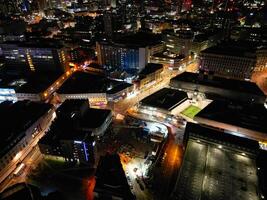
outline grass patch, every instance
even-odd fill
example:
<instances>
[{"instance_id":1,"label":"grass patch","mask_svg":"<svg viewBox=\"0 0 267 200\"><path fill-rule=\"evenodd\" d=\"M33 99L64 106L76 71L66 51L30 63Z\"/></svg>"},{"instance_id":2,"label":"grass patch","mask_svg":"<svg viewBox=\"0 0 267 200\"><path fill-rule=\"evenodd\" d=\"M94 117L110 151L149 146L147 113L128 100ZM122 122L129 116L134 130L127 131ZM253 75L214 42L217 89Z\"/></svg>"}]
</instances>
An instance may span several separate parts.
<instances>
[{"instance_id":1,"label":"grass patch","mask_svg":"<svg viewBox=\"0 0 267 200\"><path fill-rule=\"evenodd\" d=\"M186 108L186 109L181 112L181 114L182 114L192 119L193 119L195 115L201 111L202 110L198 107L193 105L190 105L190 106Z\"/></svg>"}]
</instances>

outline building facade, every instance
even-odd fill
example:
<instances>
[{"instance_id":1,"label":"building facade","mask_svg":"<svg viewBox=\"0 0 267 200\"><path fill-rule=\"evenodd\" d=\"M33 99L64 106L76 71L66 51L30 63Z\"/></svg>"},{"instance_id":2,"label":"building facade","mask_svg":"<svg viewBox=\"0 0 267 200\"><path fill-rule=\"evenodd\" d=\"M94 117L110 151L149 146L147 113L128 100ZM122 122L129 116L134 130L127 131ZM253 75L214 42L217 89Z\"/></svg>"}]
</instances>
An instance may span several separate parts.
<instances>
[{"instance_id":1,"label":"building facade","mask_svg":"<svg viewBox=\"0 0 267 200\"><path fill-rule=\"evenodd\" d=\"M68 66L68 60L69 60L68 56L67 51L64 47L60 46L48 46L36 45L34 46L26 44L5 43L0 45L2 52L2 56L4 59L5 64L8 69L15 68L14 70L21 71L29 72L42 71L56 71L63 72L67 70Z\"/></svg>"},{"instance_id":2,"label":"building facade","mask_svg":"<svg viewBox=\"0 0 267 200\"><path fill-rule=\"evenodd\" d=\"M155 54L153 53L159 52L163 49L163 45L143 46L136 46L128 45L113 43L105 43L101 42L101 43L97 42L96 47L98 59L99 64L103 65L109 70L114 70L116 69L123 70L130 73L137 73L141 71L149 61L150 59L150 55Z\"/></svg>"},{"instance_id":3,"label":"building facade","mask_svg":"<svg viewBox=\"0 0 267 200\"><path fill-rule=\"evenodd\" d=\"M12 124L16 128L15 133L10 126L6 128L2 126L3 130L1 138L1 142L5 142L1 144L0 159L0 183L4 180L16 169L17 165L23 161L23 160L30 152L35 150L34 148L39 140L43 135L48 126L55 116L55 112L51 105L46 104L42 103L37 103L26 101L14 103L8 102L4 102L0 104L0 115L8 121L4 122L5 124L9 124L11 119L17 122ZM6 114L7 107L9 110L9 114ZM24 121L24 124L19 125L22 121ZM32 113L30 115L26 113ZM9 136L12 135L12 137Z\"/></svg>"},{"instance_id":4,"label":"building facade","mask_svg":"<svg viewBox=\"0 0 267 200\"><path fill-rule=\"evenodd\" d=\"M217 75L230 78L241 79L250 79L256 65L257 60L256 57L256 52L252 50L244 49L236 47L222 47L215 46L217 47L212 47L205 50L201 52L199 57L200 69L205 71L212 72Z\"/></svg>"}]
</instances>

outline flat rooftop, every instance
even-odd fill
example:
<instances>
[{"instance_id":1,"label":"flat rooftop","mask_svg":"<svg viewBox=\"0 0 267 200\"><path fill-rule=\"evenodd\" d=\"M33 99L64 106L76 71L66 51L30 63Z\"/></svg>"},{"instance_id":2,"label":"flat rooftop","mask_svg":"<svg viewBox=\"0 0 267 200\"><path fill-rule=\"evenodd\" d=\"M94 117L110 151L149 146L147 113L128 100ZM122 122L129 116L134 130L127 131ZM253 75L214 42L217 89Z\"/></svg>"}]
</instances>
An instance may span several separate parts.
<instances>
[{"instance_id":1,"label":"flat rooftop","mask_svg":"<svg viewBox=\"0 0 267 200\"><path fill-rule=\"evenodd\" d=\"M1 127L0 142L0 158L4 155L22 139L25 135L25 131L35 123L38 119L49 111L53 107L49 104L26 101L21 101L14 103L6 101L0 104Z\"/></svg>"},{"instance_id":2,"label":"flat rooftop","mask_svg":"<svg viewBox=\"0 0 267 200\"><path fill-rule=\"evenodd\" d=\"M0 88L13 89L18 93L32 93L37 94L43 92L51 86L62 74L60 73L50 73L46 74L42 73L33 73L33 74L25 76L18 76L4 75L0 75Z\"/></svg>"},{"instance_id":3,"label":"flat rooftop","mask_svg":"<svg viewBox=\"0 0 267 200\"><path fill-rule=\"evenodd\" d=\"M221 141L217 143L217 141L208 141L189 136L189 139L187 145L179 177L176 187L173 199L182 200L196 200L203 199L210 200L219 199L242 200L258 200L258 181L256 161L256 156L249 154L247 154L245 150L242 152L238 151L234 148L229 148L229 146L225 145L226 141ZM203 133L208 132L208 129L202 129ZM218 134L222 136L222 133Z\"/></svg>"},{"instance_id":4,"label":"flat rooftop","mask_svg":"<svg viewBox=\"0 0 267 200\"><path fill-rule=\"evenodd\" d=\"M211 103L197 114L195 117L201 118L228 124L248 129L250 130L262 132L267 134L267 128L266 124L267 120L267 109L263 106L265 105L257 104L250 104L252 105L231 102L223 101L214 101Z\"/></svg>"},{"instance_id":5,"label":"flat rooftop","mask_svg":"<svg viewBox=\"0 0 267 200\"><path fill-rule=\"evenodd\" d=\"M188 97L186 92L181 91L173 89L168 88L164 88L143 99L141 102L142 105L145 106L153 107L162 109L170 111L172 110L187 99Z\"/></svg>"},{"instance_id":6,"label":"flat rooftop","mask_svg":"<svg viewBox=\"0 0 267 200\"><path fill-rule=\"evenodd\" d=\"M164 58L168 59L181 60L185 58L185 57L184 55L180 55L174 54L170 52L161 52L159 53L154 54L151 56L155 57Z\"/></svg>"},{"instance_id":7,"label":"flat rooftop","mask_svg":"<svg viewBox=\"0 0 267 200\"><path fill-rule=\"evenodd\" d=\"M208 75L203 75L202 79L200 75L200 74L197 73L185 72L171 79L171 83L172 81L174 86L176 81L177 82L185 82L200 85L208 86L218 88L235 91L241 92L248 93L261 96L265 96L265 95L261 89L254 83L253 82L245 81L238 80L225 78L216 76L212 76L212 79L208 79Z\"/></svg>"},{"instance_id":8,"label":"flat rooftop","mask_svg":"<svg viewBox=\"0 0 267 200\"><path fill-rule=\"evenodd\" d=\"M161 64L152 63L148 63L145 67L139 74L141 76L146 76L155 72L161 69L163 70L163 65Z\"/></svg>"},{"instance_id":9,"label":"flat rooftop","mask_svg":"<svg viewBox=\"0 0 267 200\"><path fill-rule=\"evenodd\" d=\"M88 100L67 100L57 109L57 116L50 128L49 132L39 141L43 144L48 143L59 142L59 140L78 140L91 139L92 128L93 129L100 127L105 121L112 112L109 110L89 108Z\"/></svg>"},{"instance_id":10,"label":"flat rooftop","mask_svg":"<svg viewBox=\"0 0 267 200\"><path fill-rule=\"evenodd\" d=\"M128 35L123 35L117 39L114 40L115 45L116 44L120 44L128 46L138 47L142 47L154 45L162 43L161 42L161 35L159 34L155 34L144 32L139 32L134 34Z\"/></svg>"},{"instance_id":11,"label":"flat rooftop","mask_svg":"<svg viewBox=\"0 0 267 200\"><path fill-rule=\"evenodd\" d=\"M59 49L64 47L62 46L64 45L60 44L59 40L51 39L39 39L37 40L26 41L20 42L12 42L14 41L7 42L0 44L0 46L16 45L16 46L28 48L50 48L55 49L53 48Z\"/></svg>"},{"instance_id":12,"label":"flat rooftop","mask_svg":"<svg viewBox=\"0 0 267 200\"><path fill-rule=\"evenodd\" d=\"M62 94L70 94L91 93L115 93L126 88L131 86L132 85L124 82L122 82L108 79L104 76L92 74L85 72L76 72L70 76L63 84L57 92L57 93Z\"/></svg>"},{"instance_id":13,"label":"flat rooftop","mask_svg":"<svg viewBox=\"0 0 267 200\"><path fill-rule=\"evenodd\" d=\"M222 43L216 46L208 48L202 51L201 53L217 54L221 55L236 56L250 58L256 58L256 44L254 43L246 42L229 42L225 43Z\"/></svg>"}]
</instances>

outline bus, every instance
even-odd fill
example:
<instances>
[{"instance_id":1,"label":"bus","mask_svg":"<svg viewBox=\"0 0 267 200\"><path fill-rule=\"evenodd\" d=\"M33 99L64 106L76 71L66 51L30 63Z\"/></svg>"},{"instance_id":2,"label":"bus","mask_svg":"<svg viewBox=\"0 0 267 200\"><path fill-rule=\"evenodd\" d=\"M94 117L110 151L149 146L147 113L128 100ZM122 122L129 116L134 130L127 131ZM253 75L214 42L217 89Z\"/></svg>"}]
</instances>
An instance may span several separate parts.
<instances>
[{"instance_id":1,"label":"bus","mask_svg":"<svg viewBox=\"0 0 267 200\"><path fill-rule=\"evenodd\" d=\"M18 163L16 168L13 174L15 177L16 177L20 176L23 172L24 168L25 170L26 165L23 163Z\"/></svg>"}]
</instances>

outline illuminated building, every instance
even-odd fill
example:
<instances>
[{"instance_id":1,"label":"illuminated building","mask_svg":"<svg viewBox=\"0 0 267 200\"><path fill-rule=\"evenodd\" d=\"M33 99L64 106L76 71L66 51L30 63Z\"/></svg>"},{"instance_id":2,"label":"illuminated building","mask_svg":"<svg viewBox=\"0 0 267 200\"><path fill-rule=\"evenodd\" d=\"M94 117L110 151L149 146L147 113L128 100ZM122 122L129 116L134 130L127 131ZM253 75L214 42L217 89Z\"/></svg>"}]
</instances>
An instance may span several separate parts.
<instances>
[{"instance_id":1,"label":"illuminated building","mask_svg":"<svg viewBox=\"0 0 267 200\"><path fill-rule=\"evenodd\" d=\"M255 71L265 71L267 68L267 49L259 49L257 52L257 61Z\"/></svg>"},{"instance_id":2,"label":"illuminated building","mask_svg":"<svg viewBox=\"0 0 267 200\"><path fill-rule=\"evenodd\" d=\"M93 163L95 158L95 137L99 137L103 136L105 132L108 128L112 120L112 114L110 110L97 109L89 108L89 102L86 100L66 100L56 111L57 116L46 135L38 143L41 153L47 156L52 156L62 158L67 162L89 163Z\"/></svg>"},{"instance_id":3,"label":"illuminated building","mask_svg":"<svg viewBox=\"0 0 267 200\"><path fill-rule=\"evenodd\" d=\"M53 118L54 112L50 104L39 103L27 101L22 101L14 103L6 101L1 103L0 104L1 127L0 144L0 183L8 177L16 168L17 164L21 162L33 149L40 138L44 135L44 131L47 127Z\"/></svg>"},{"instance_id":4,"label":"illuminated building","mask_svg":"<svg viewBox=\"0 0 267 200\"><path fill-rule=\"evenodd\" d=\"M150 63L146 65L146 66L139 74L138 80L134 83L136 84L138 89L143 89L152 85L162 80L161 74L163 71L163 66L162 64Z\"/></svg>"},{"instance_id":5,"label":"illuminated building","mask_svg":"<svg viewBox=\"0 0 267 200\"><path fill-rule=\"evenodd\" d=\"M101 75L97 75L89 73L83 72L76 72L71 75L57 91L57 94L62 101L69 99L85 99L89 100L90 106L97 107L105 106L108 101L117 101L124 98L129 95L133 92L133 85L125 82L119 81L111 80Z\"/></svg>"},{"instance_id":6,"label":"illuminated building","mask_svg":"<svg viewBox=\"0 0 267 200\"><path fill-rule=\"evenodd\" d=\"M52 44L34 43L14 43L6 43L0 44L0 47L2 51L2 55L4 58L5 65L8 70L27 72L33 72L37 71L46 72L50 71L63 72L67 70L68 64L68 57L67 50L62 46L56 44Z\"/></svg>"},{"instance_id":7,"label":"illuminated building","mask_svg":"<svg viewBox=\"0 0 267 200\"><path fill-rule=\"evenodd\" d=\"M223 101L213 101L206 107L195 116L194 120L201 124L222 130L226 133L229 134L250 139L259 142L266 143L267 141L266 137L267 131L265 124L267 119L267 111L263 104L251 104L239 103Z\"/></svg>"},{"instance_id":8,"label":"illuminated building","mask_svg":"<svg viewBox=\"0 0 267 200\"><path fill-rule=\"evenodd\" d=\"M226 78L215 76L212 74L205 74L201 72L200 74L187 72L185 72L171 79L170 84L171 87L194 93L204 94L208 99L217 100L229 100L247 103L251 104L256 103L263 105L266 99L266 97L262 90L254 83L252 82Z\"/></svg>"},{"instance_id":9,"label":"illuminated building","mask_svg":"<svg viewBox=\"0 0 267 200\"><path fill-rule=\"evenodd\" d=\"M148 35L141 33L138 34L124 37L122 37L119 41L113 42L98 42L96 45L98 60L99 64L103 65L108 71L119 70L127 71L126 72L131 74L135 74L141 71L146 65L149 62L150 56L158 52L162 51L163 47L157 36L153 35Z\"/></svg>"},{"instance_id":10,"label":"illuminated building","mask_svg":"<svg viewBox=\"0 0 267 200\"><path fill-rule=\"evenodd\" d=\"M229 43L225 44L221 44L217 46L209 48L205 50L200 53L200 69L208 72L212 72L216 75L222 76L230 78L241 79L250 79L253 71L256 66L257 59L255 46L249 45L248 43L244 44L238 43Z\"/></svg>"},{"instance_id":11,"label":"illuminated building","mask_svg":"<svg viewBox=\"0 0 267 200\"><path fill-rule=\"evenodd\" d=\"M60 78L61 73L49 73L49 78L47 78L48 74L44 73L34 73L26 76L22 75L12 75L6 74L2 73L4 74L0 74L0 102L5 101L14 101L12 102L26 100L35 101L39 101L46 100L57 88L61 82L61 81L57 80ZM45 97L44 94L48 94Z\"/></svg>"}]
</instances>

